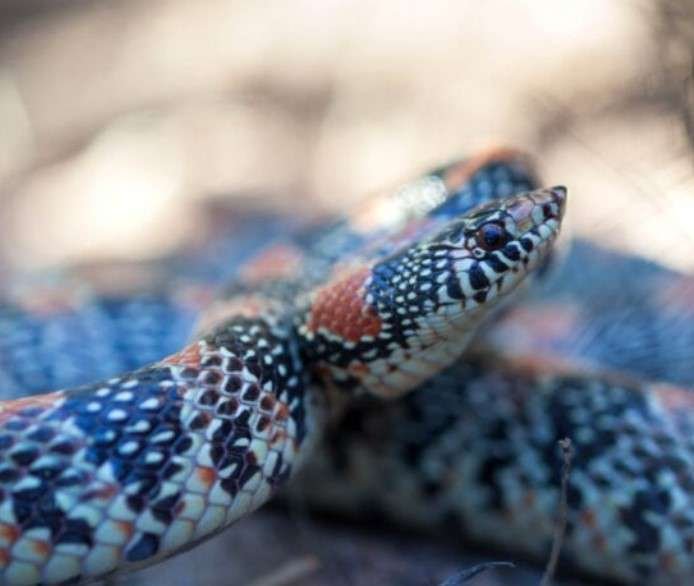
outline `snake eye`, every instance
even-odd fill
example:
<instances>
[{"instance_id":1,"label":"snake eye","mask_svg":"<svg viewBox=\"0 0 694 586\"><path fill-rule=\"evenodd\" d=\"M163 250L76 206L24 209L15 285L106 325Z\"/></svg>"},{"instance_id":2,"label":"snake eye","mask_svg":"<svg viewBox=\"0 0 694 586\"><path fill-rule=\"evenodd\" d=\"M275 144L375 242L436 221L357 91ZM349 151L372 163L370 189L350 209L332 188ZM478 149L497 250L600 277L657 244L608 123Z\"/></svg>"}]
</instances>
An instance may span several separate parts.
<instances>
[{"instance_id":1,"label":"snake eye","mask_svg":"<svg viewBox=\"0 0 694 586\"><path fill-rule=\"evenodd\" d=\"M494 222L490 222L481 226L476 233L476 241L478 246L483 249L489 251L496 250L502 247L507 243L508 239L507 233L504 227L499 224Z\"/></svg>"}]
</instances>

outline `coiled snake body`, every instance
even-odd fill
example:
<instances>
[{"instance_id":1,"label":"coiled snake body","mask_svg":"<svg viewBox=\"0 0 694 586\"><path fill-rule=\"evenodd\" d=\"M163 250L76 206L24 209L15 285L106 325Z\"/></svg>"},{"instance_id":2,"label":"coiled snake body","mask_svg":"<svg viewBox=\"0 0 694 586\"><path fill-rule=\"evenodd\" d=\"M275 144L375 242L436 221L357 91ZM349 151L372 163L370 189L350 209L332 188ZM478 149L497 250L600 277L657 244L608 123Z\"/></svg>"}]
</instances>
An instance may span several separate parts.
<instances>
[{"instance_id":1,"label":"coiled snake body","mask_svg":"<svg viewBox=\"0 0 694 586\"><path fill-rule=\"evenodd\" d=\"M147 564L192 546L262 505L312 453L327 413L334 417L360 395L396 399L454 362L491 311L547 258L564 213L564 188L526 192L536 181L523 156L501 150L436 170L401 190L365 201L355 214L333 224L312 228L264 249L246 261L202 317L193 343L144 367L137 352L122 353L140 369L69 389L0 403L0 582L5 584L78 583ZM54 326L66 313L88 318L110 304L56 296L13 295L10 290L2 310L2 340L10 350L2 369L7 391L33 392L38 382L63 384L84 374L79 367L48 369L44 343L62 348Z\"/></svg>"},{"instance_id":2,"label":"coiled snake body","mask_svg":"<svg viewBox=\"0 0 694 586\"><path fill-rule=\"evenodd\" d=\"M694 280L646 262L575 241L563 263L492 323L457 311L491 306L494 274L513 274L514 251L532 253L537 241L505 242L500 251L477 251L489 264L451 281L451 266L472 266L451 243L461 225L450 219L467 215L474 205L497 201L481 222L495 224L503 198L539 185L527 157L499 150L435 171L395 193L369 199L346 221L289 231L286 221L262 220L268 234L258 240L258 223L234 223L232 237L200 253L126 272L135 284L81 289L90 278L8 291L0 313L0 382L7 395L80 384L173 355L144 370L78 391L8 404L0 437L2 494L1 561L3 583L77 581L150 562L186 548L261 504L295 469L303 468L289 488L313 507L356 516L367 509L414 528L443 531L544 561L548 555L558 512L562 462L556 441L570 437L574 452L568 483L566 525L560 567L620 583L689 584L694 576L694 411L692 352L694 345ZM206 307L197 343L175 352L201 306ZM216 302L207 305L208 283L230 281ZM479 334L463 358L434 375L459 353L473 329ZM288 351L272 354L274 363L265 365L264 351L280 346ZM467 233L482 236L479 223L467 226ZM542 237L543 228L530 228L532 238ZM415 386L411 394L383 402Z\"/></svg>"},{"instance_id":3,"label":"coiled snake body","mask_svg":"<svg viewBox=\"0 0 694 586\"><path fill-rule=\"evenodd\" d=\"M694 577L694 372L691 360L694 343L694 280L643 260L622 256L579 241L574 243L563 267L531 297L495 322L460 361L396 403L378 406L367 400L355 403L329 428L320 456L313 459L296 491L316 507L358 515L360 511L378 511L391 520L428 530L442 530L447 538L463 537L542 561L548 558L560 505L561 457L558 440L570 438L574 452L567 488L566 527L561 555L561 567L605 580L634 584L691 584Z\"/></svg>"}]
</instances>

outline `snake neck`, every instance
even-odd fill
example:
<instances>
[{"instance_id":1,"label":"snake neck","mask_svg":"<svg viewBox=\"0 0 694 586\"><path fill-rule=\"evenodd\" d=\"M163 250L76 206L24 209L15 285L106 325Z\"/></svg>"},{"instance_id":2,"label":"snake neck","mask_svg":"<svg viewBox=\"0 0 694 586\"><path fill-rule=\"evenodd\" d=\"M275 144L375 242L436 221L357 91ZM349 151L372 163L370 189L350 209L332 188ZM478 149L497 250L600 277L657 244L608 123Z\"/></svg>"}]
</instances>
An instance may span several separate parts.
<instances>
[{"instance_id":1,"label":"snake neck","mask_svg":"<svg viewBox=\"0 0 694 586\"><path fill-rule=\"evenodd\" d=\"M282 323L271 319L236 317L170 357L132 373L76 389L5 403L0 414L0 446L4 455L0 469L3 486L0 527L9 538L5 546L13 555L0 569L2 583L25 584L94 579L113 571L145 565L209 536L263 504L308 456L319 435L321 413L320 396L307 388L294 337Z\"/></svg>"}]
</instances>

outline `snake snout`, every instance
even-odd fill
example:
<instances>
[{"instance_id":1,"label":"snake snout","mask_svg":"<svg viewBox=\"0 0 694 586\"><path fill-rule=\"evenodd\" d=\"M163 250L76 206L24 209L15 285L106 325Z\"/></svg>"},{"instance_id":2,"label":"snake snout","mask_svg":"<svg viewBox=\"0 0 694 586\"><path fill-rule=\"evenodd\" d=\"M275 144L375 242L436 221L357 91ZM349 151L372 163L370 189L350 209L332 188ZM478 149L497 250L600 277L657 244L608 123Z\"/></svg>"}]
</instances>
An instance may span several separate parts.
<instances>
[{"instance_id":1,"label":"snake snout","mask_svg":"<svg viewBox=\"0 0 694 586\"><path fill-rule=\"evenodd\" d=\"M561 184L550 189L553 194L555 198L563 202L565 202L567 198L567 188Z\"/></svg>"},{"instance_id":2,"label":"snake snout","mask_svg":"<svg viewBox=\"0 0 694 586\"><path fill-rule=\"evenodd\" d=\"M562 185L552 187L548 190L551 195L550 197L551 201L550 206L546 212L545 216L553 217L558 219L562 219L566 208L566 204L568 195L567 188ZM554 204L554 207L551 205Z\"/></svg>"},{"instance_id":3,"label":"snake snout","mask_svg":"<svg viewBox=\"0 0 694 586\"><path fill-rule=\"evenodd\" d=\"M561 185L547 189L542 189L520 195L507 209L508 214L514 221L519 232L525 232L548 223L561 222L566 208L567 196L567 189Z\"/></svg>"}]
</instances>

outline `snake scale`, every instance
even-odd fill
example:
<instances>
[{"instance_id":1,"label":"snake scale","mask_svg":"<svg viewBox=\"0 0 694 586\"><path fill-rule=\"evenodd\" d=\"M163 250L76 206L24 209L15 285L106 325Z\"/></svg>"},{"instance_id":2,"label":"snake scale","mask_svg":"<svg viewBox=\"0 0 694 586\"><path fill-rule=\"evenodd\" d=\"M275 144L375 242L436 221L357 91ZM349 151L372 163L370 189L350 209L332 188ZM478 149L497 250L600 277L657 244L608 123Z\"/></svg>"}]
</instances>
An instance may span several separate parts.
<instances>
[{"instance_id":1,"label":"snake scale","mask_svg":"<svg viewBox=\"0 0 694 586\"><path fill-rule=\"evenodd\" d=\"M560 267L555 259L523 300L516 298L493 323L486 321L465 356L393 402L353 391L370 384L375 395L393 395L392 390L344 370L344 359L310 368L327 357L316 347L299 350L299 362L308 373L304 398L314 396L318 413L326 400L328 416L322 440L309 427L299 451L309 455L290 485L291 493L315 508L354 516L374 511L399 524L471 540L543 562L547 557L557 516L561 467L557 439L571 437L575 454L568 486L568 515L560 568L598 579L637 584L689 584L694 576L694 407L691 351L694 345L694 280L645 261L607 251L576 240ZM538 187L539 181L527 156L501 149L435 171L393 193L367 199L349 219L297 229L284 218L258 217L233 223L205 249L144 266L108 272L95 287L93 274L6 290L0 313L0 385L6 397L82 384L174 354L202 308L201 331L238 314L235 301L242 299L242 314L263 315L265 296L273 307L286 307L293 318L311 315L304 300L337 298L333 321L343 336L362 314L349 313L351 290L339 276L354 274L344 260L365 259L375 267L397 250L425 241L453 217L465 216L474 206ZM34 541L46 558L51 550L79 560L73 578L51 574L26 547L18 522L4 529L4 584L89 580L86 562L96 549L110 548L114 568L134 567L176 552L204 537L189 532L178 546L167 541L183 521L194 525L186 511L159 506L162 482L152 488L142 509L161 524L148 536L151 556L141 561L127 559L136 539L124 545L118 531L144 521L120 520L111 534L83 508L72 509L71 517L85 522ZM131 469L115 450L108 453L102 465L120 466L126 482L136 477L142 449ZM187 454L162 446L165 464L184 462ZM143 384L141 376L133 390L149 401L158 382ZM223 280L229 283L209 306L210 288ZM4 494L11 494L17 478L1 479ZM15 444L2 452L13 469ZM8 572L12 563L26 573L22 579ZM306 318L291 325L306 335ZM358 325L368 331L374 324L367 319ZM223 391L214 408L230 398ZM117 421L103 431L123 429ZM111 571L103 565L92 576ZM152 430L135 437L153 437Z\"/></svg>"},{"instance_id":2,"label":"snake scale","mask_svg":"<svg viewBox=\"0 0 694 586\"><path fill-rule=\"evenodd\" d=\"M162 560L209 537L262 505L312 456L324 426L364 396L395 401L453 363L491 316L518 295L519 285L546 265L564 213L567 192L562 188L537 189L534 171L523 154L501 149L439 168L398 190L369 198L343 219L312 225L262 248L243 261L202 314L191 343L146 365L135 340L116 335L114 343L128 347L105 370L123 361L135 369L125 373L110 372L98 382L80 364L66 347L65 324L93 320L85 330L102 342L95 320L102 319L102 326L117 314L125 331L133 326L136 312L127 315L113 298L95 301L68 286L59 295L7 291L0 319L4 347L2 375L8 393L36 391L37 384L64 386L66 380L83 382L77 387L6 401L0 404L0 582L4 584L69 584L86 582ZM81 348L97 356L92 363L102 364L109 348ZM46 347L59 349L52 358Z\"/></svg>"}]
</instances>

